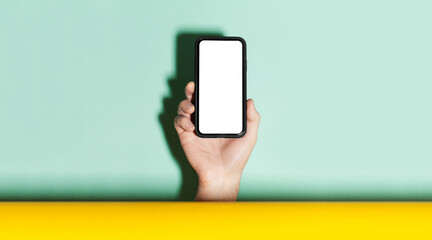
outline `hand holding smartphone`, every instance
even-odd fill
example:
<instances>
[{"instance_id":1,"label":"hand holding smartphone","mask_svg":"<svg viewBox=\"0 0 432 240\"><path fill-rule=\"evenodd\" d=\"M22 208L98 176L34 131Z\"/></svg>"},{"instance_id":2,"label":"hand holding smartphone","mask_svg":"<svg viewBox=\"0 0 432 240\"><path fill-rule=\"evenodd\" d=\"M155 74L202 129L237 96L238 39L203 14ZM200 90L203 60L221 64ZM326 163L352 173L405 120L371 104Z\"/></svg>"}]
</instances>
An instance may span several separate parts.
<instances>
[{"instance_id":1,"label":"hand holding smartphone","mask_svg":"<svg viewBox=\"0 0 432 240\"><path fill-rule=\"evenodd\" d=\"M180 142L188 161L197 174L199 181L196 200L203 201L209 200L214 201L232 201L236 200L239 190L242 172L248 160L257 141L260 116L255 107L254 101L250 99L246 101L246 44L243 39L236 37L201 37L196 42L196 53L195 60L196 68L195 82L189 82L185 88L185 99L179 103L177 115L174 120L174 126L178 134Z\"/></svg>"}]
</instances>

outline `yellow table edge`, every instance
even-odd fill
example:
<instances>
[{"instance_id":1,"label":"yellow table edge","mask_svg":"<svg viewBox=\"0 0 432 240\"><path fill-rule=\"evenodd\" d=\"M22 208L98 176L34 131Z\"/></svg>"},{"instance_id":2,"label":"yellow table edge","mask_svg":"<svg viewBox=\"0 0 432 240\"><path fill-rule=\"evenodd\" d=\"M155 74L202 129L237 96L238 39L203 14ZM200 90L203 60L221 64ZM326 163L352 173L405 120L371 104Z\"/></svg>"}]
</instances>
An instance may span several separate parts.
<instances>
[{"instance_id":1,"label":"yellow table edge","mask_svg":"<svg viewBox=\"0 0 432 240\"><path fill-rule=\"evenodd\" d=\"M271 239L376 239L432 239L432 203L426 202L241 202L233 203L167 202L0 202L0 239L184 239L230 239L234 238Z\"/></svg>"}]
</instances>

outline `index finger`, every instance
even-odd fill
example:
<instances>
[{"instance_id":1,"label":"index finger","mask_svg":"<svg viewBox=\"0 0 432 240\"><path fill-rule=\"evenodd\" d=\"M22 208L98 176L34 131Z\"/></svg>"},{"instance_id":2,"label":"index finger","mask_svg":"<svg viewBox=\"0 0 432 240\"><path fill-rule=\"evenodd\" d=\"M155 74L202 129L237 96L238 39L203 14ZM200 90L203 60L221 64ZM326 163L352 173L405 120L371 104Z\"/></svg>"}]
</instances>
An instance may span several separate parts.
<instances>
[{"instance_id":1,"label":"index finger","mask_svg":"<svg viewBox=\"0 0 432 240\"><path fill-rule=\"evenodd\" d=\"M188 83L185 88L185 93L187 100L191 101L193 96L194 92L195 85L193 81L192 81Z\"/></svg>"}]
</instances>

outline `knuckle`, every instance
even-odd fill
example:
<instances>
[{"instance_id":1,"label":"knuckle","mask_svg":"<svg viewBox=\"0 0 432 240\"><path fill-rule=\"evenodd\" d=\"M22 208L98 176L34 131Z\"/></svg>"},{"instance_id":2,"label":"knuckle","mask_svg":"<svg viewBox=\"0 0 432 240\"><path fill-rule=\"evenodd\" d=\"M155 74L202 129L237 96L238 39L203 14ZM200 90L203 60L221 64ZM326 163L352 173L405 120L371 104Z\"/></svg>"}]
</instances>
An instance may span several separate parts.
<instances>
[{"instance_id":1,"label":"knuckle","mask_svg":"<svg viewBox=\"0 0 432 240\"><path fill-rule=\"evenodd\" d=\"M180 115L179 117L178 115L178 123L182 123L183 119L184 118Z\"/></svg>"},{"instance_id":2,"label":"knuckle","mask_svg":"<svg viewBox=\"0 0 432 240\"><path fill-rule=\"evenodd\" d=\"M178 121L180 121L180 125L185 126L187 122L187 118L185 117L180 117L182 118Z\"/></svg>"},{"instance_id":3,"label":"knuckle","mask_svg":"<svg viewBox=\"0 0 432 240\"><path fill-rule=\"evenodd\" d=\"M176 117L176 121L178 124L182 124L180 123L182 122L184 117L180 115Z\"/></svg>"},{"instance_id":4,"label":"knuckle","mask_svg":"<svg viewBox=\"0 0 432 240\"><path fill-rule=\"evenodd\" d=\"M180 105L179 104L177 111L178 116L179 115L182 114L182 110Z\"/></svg>"},{"instance_id":5,"label":"knuckle","mask_svg":"<svg viewBox=\"0 0 432 240\"><path fill-rule=\"evenodd\" d=\"M180 107L182 111L186 113L190 113L194 106L192 104L189 100L184 100L180 103Z\"/></svg>"},{"instance_id":6,"label":"knuckle","mask_svg":"<svg viewBox=\"0 0 432 240\"><path fill-rule=\"evenodd\" d=\"M180 103L180 105L182 108L185 107L185 106L188 102L188 100L182 100Z\"/></svg>"}]
</instances>

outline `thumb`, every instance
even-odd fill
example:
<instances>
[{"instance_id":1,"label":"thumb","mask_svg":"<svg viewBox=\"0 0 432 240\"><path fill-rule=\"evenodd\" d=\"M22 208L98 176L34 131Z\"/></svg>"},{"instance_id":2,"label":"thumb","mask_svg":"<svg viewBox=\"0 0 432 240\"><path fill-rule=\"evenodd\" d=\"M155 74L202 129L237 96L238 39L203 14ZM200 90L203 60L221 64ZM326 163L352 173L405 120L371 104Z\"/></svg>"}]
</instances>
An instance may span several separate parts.
<instances>
[{"instance_id":1,"label":"thumb","mask_svg":"<svg viewBox=\"0 0 432 240\"><path fill-rule=\"evenodd\" d=\"M255 144L256 141L260 119L260 115L257 111L255 107L254 101L252 99L248 99L250 100L247 100L247 130L246 137L249 139L253 140Z\"/></svg>"}]
</instances>

